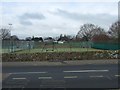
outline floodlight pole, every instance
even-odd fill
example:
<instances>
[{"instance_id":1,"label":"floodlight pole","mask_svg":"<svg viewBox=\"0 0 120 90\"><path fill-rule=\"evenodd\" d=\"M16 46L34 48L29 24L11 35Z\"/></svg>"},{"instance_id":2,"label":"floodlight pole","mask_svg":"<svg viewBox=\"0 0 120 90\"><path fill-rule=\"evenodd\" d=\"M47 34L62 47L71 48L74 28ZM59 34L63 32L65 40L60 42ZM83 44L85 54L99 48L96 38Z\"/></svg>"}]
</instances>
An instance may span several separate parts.
<instances>
[{"instance_id":1,"label":"floodlight pole","mask_svg":"<svg viewBox=\"0 0 120 90\"><path fill-rule=\"evenodd\" d=\"M13 48L11 35L12 28L12 24L10 22L9 24L10 28L9 26L10 34L10 52L13 52ZM11 45L12 45L12 46L11 47Z\"/></svg>"}]
</instances>

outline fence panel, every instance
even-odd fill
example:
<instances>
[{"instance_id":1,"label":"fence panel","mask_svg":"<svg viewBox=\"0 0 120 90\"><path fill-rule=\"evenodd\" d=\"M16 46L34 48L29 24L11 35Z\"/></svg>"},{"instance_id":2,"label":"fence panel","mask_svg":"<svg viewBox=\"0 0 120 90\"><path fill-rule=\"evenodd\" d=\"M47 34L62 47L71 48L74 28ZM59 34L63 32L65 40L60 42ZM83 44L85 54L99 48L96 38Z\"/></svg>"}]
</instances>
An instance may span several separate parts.
<instances>
[{"instance_id":1,"label":"fence panel","mask_svg":"<svg viewBox=\"0 0 120 90\"><path fill-rule=\"evenodd\" d=\"M120 48L120 43L93 43L92 48L100 49L107 50L119 50Z\"/></svg>"},{"instance_id":2,"label":"fence panel","mask_svg":"<svg viewBox=\"0 0 120 90\"><path fill-rule=\"evenodd\" d=\"M29 41L25 41L11 40L3 40L2 43L2 53L8 53L17 51L22 50L30 49L34 48L34 42Z\"/></svg>"}]
</instances>

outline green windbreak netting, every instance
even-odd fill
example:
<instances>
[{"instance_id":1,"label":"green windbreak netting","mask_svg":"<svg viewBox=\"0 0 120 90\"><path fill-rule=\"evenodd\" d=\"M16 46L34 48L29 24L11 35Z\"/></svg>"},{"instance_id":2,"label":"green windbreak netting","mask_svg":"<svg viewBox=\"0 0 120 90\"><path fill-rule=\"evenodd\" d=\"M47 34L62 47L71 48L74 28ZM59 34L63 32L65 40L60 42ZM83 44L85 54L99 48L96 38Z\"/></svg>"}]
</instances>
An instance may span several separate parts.
<instances>
[{"instance_id":1,"label":"green windbreak netting","mask_svg":"<svg viewBox=\"0 0 120 90\"><path fill-rule=\"evenodd\" d=\"M107 50L119 50L120 48L120 43L111 43L105 42L107 43L94 43L92 44L92 48L100 49Z\"/></svg>"}]
</instances>

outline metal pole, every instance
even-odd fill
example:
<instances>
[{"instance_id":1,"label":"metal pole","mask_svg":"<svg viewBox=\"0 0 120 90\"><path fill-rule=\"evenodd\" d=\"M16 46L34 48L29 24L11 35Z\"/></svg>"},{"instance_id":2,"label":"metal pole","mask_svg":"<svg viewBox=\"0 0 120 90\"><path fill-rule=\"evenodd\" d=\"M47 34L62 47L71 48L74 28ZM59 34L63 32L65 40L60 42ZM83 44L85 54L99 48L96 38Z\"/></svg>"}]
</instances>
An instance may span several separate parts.
<instances>
[{"instance_id":1,"label":"metal pole","mask_svg":"<svg viewBox=\"0 0 120 90\"><path fill-rule=\"evenodd\" d=\"M13 48L12 44L11 33L12 28L12 24L11 23L9 24L10 28L9 26L10 34L10 52L14 51L11 49Z\"/></svg>"}]
</instances>

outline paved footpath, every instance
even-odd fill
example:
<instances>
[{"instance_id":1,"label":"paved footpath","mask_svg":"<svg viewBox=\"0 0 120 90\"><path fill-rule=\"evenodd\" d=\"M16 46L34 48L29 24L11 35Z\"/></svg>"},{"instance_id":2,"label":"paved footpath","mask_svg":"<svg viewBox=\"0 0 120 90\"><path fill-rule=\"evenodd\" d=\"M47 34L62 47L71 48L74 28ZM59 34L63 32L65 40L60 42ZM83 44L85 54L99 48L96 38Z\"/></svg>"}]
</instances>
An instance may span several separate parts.
<instances>
[{"instance_id":1,"label":"paved footpath","mask_svg":"<svg viewBox=\"0 0 120 90\"><path fill-rule=\"evenodd\" d=\"M3 62L2 65L5 66L54 66L58 65L56 66L60 65L59 66L74 65L80 65L95 64L118 64L119 59L118 61L118 59L110 59L106 60L76 60L64 61L60 60L62 61L43 61L37 62L39 61L27 62Z\"/></svg>"}]
</instances>

